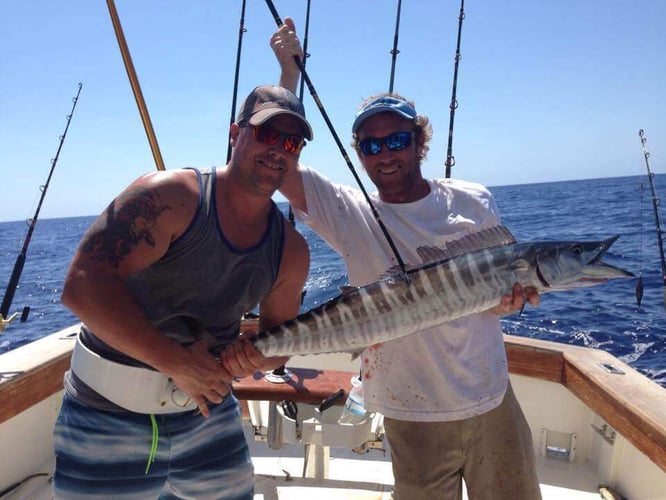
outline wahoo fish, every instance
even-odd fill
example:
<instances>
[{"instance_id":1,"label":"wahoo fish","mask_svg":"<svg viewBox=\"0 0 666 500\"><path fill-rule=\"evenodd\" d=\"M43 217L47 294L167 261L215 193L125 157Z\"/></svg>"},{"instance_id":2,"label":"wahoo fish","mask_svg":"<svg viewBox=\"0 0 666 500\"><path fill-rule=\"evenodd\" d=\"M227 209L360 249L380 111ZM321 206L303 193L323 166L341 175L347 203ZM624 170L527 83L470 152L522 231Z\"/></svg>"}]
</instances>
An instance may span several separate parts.
<instances>
[{"instance_id":1,"label":"wahoo fish","mask_svg":"<svg viewBox=\"0 0 666 500\"><path fill-rule=\"evenodd\" d=\"M630 272L601 262L603 255L619 236L600 241L546 241L518 243L504 226L498 226L472 234L450 243L443 249L436 247L421 247L416 251L425 264L405 271L393 268L380 280L361 287L343 287L341 294L325 303L282 324L261 332L252 340L256 349L266 357L341 352L349 352L355 357L369 346L403 337L419 331L495 307L503 294L510 293L514 283L537 289L540 294L597 285L612 279L634 277Z\"/></svg>"}]
</instances>

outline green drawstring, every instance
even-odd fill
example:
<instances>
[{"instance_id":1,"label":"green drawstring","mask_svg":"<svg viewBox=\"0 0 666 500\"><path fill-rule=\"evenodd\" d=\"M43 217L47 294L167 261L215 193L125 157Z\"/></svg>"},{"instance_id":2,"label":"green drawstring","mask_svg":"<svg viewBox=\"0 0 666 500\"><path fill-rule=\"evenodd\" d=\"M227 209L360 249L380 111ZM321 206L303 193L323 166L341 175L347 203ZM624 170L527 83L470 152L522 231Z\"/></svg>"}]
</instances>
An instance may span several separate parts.
<instances>
[{"instance_id":1,"label":"green drawstring","mask_svg":"<svg viewBox=\"0 0 666 500\"><path fill-rule=\"evenodd\" d=\"M157 423L154 415L150 413L150 418L152 426L152 440L150 453L149 455L145 472L145 475L148 475L150 466L155 459L156 454L158 446L159 434Z\"/></svg>"}]
</instances>

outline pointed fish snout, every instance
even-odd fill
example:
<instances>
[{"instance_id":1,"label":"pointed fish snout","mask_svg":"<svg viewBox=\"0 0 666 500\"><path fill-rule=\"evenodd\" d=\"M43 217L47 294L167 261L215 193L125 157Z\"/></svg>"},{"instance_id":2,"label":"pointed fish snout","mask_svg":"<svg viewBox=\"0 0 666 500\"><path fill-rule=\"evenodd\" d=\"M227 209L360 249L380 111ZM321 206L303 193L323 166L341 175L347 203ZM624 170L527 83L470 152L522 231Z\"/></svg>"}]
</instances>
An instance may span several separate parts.
<instances>
[{"instance_id":1,"label":"pointed fish snout","mask_svg":"<svg viewBox=\"0 0 666 500\"><path fill-rule=\"evenodd\" d=\"M620 236L621 235L616 235L614 236L609 238L603 241L602 244L604 251L608 249Z\"/></svg>"},{"instance_id":2,"label":"pointed fish snout","mask_svg":"<svg viewBox=\"0 0 666 500\"><path fill-rule=\"evenodd\" d=\"M616 235L607 239L602 242L602 250L595 265L591 268L593 269L592 273L596 275L602 276L602 275L608 279L619 278L628 278L635 277L634 274L621 268L611 265L601 261L601 257L620 236L621 235Z\"/></svg>"}]
</instances>

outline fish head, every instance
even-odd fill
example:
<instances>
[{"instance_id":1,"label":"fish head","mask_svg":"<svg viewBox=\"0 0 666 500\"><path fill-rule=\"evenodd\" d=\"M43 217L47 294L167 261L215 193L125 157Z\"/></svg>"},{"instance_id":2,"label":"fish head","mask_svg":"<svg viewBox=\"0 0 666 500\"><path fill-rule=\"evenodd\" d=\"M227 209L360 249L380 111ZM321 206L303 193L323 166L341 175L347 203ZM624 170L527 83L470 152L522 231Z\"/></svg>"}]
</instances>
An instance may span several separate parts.
<instances>
[{"instance_id":1,"label":"fish head","mask_svg":"<svg viewBox=\"0 0 666 500\"><path fill-rule=\"evenodd\" d=\"M602 257L619 236L615 236L602 241L587 241L551 242L541 245L536 252L536 273L544 289L555 290L566 290L583 287L594 286L616 278L629 278L635 276L627 271L603 262Z\"/></svg>"}]
</instances>

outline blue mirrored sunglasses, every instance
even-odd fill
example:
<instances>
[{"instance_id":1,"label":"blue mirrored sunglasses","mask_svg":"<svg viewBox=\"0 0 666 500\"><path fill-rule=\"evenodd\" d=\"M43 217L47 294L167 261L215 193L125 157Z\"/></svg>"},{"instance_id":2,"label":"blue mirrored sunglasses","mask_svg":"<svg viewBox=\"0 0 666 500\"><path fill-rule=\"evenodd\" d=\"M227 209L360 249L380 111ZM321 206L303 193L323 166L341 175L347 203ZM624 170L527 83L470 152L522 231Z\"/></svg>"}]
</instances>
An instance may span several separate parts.
<instances>
[{"instance_id":1,"label":"blue mirrored sunglasses","mask_svg":"<svg viewBox=\"0 0 666 500\"><path fill-rule=\"evenodd\" d=\"M380 153L384 144L390 151L398 151L408 147L411 143L414 132L401 131L382 138L368 138L364 139L359 142L359 147L365 155L376 155Z\"/></svg>"}]
</instances>

